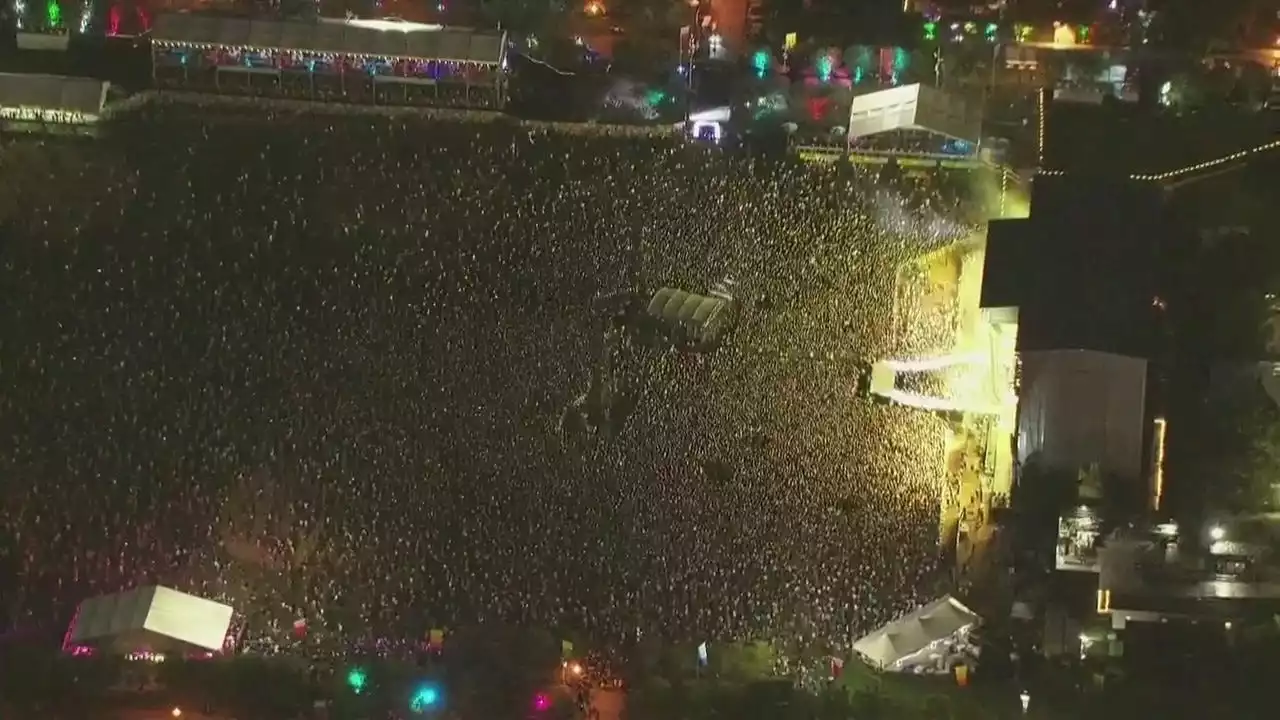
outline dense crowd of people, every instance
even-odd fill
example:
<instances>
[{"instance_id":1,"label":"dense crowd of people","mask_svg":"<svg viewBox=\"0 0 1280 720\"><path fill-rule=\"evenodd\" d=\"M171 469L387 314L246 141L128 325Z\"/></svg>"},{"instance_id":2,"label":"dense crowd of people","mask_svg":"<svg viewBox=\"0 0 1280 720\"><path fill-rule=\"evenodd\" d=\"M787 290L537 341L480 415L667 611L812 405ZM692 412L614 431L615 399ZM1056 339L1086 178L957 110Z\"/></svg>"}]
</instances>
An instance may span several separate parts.
<instances>
[{"instance_id":1,"label":"dense crowd of people","mask_svg":"<svg viewBox=\"0 0 1280 720\"><path fill-rule=\"evenodd\" d=\"M305 619L312 633L339 638L420 637L426 629L490 620L568 629L611 643L641 631L676 638L789 637L839 645L931 597L939 565L938 528L946 423L929 413L855 398L859 362L948 349L955 319L894 289L900 265L967 234L971 228L928 207L915 207L872 174L723 155L679 140L558 134L514 125L154 104L116 119L99 140L20 141L3 152L3 317L0 463L4 562L0 609L16 625L65 622L80 599L157 582L226 600L263 628ZM702 293L726 275L735 279L745 314L726 344L711 355L652 349L638 406L617 437L570 444L557 430L557 417L593 372L594 299L608 292L676 287Z\"/></svg>"}]
</instances>

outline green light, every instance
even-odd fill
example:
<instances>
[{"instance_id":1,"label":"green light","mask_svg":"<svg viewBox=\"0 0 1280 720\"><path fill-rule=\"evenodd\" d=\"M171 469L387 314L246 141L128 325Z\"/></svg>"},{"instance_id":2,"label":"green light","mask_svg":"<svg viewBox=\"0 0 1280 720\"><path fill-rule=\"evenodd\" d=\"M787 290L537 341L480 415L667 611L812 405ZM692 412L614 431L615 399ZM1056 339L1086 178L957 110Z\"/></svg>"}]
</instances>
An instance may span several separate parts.
<instances>
[{"instance_id":1,"label":"green light","mask_svg":"<svg viewBox=\"0 0 1280 720\"><path fill-rule=\"evenodd\" d=\"M830 79L834 69L834 63L831 57L827 55L823 55L818 59L817 66L817 74L821 82L826 82Z\"/></svg>"},{"instance_id":2,"label":"green light","mask_svg":"<svg viewBox=\"0 0 1280 720\"><path fill-rule=\"evenodd\" d=\"M368 677L366 672L361 668L352 668L348 673L346 678L348 686L357 694L361 693L367 687Z\"/></svg>"},{"instance_id":3,"label":"green light","mask_svg":"<svg viewBox=\"0 0 1280 720\"><path fill-rule=\"evenodd\" d=\"M62 23L61 14L61 8L55 0L49 0L46 6L46 14L49 27L54 28L60 28Z\"/></svg>"},{"instance_id":4,"label":"green light","mask_svg":"<svg viewBox=\"0 0 1280 720\"><path fill-rule=\"evenodd\" d=\"M650 106L655 107L661 104L666 99L666 95L664 91L658 89L654 89L647 92L645 97L646 101Z\"/></svg>"},{"instance_id":5,"label":"green light","mask_svg":"<svg viewBox=\"0 0 1280 720\"><path fill-rule=\"evenodd\" d=\"M937 39L937 22L925 22L923 26L924 38L929 41L933 41Z\"/></svg>"},{"instance_id":6,"label":"green light","mask_svg":"<svg viewBox=\"0 0 1280 720\"><path fill-rule=\"evenodd\" d=\"M996 23L988 23L985 30L985 35L990 38L992 38L996 36L998 32L999 28Z\"/></svg>"}]
</instances>

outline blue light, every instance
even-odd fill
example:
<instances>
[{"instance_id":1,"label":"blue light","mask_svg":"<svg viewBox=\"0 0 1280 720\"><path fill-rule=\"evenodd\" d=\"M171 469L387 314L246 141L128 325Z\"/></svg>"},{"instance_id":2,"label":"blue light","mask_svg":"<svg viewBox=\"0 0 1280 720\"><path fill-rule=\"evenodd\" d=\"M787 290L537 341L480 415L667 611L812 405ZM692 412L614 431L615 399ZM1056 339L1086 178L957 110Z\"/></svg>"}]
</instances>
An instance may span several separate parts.
<instances>
[{"instance_id":1,"label":"blue light","mask_svg":"<svg viewBox=\"0 0 1280 720\"><path fill-rule=\"evenodd\" d=\"M772 59L770 53L765 50L759 50L752 56L752 65L758 76L763 77L767 72L771 64Z\"/></svg>"},{"instance_id":2,"label":"blue light","mask_svg":"<svg viewBox=\"0 0 1280 720\"><path fill-rule=\"evenodd\" d=\"M410 698L409 707L412 713L423 713L437 706L440 701L440 692L435 686L429 685L419 687Z\"/></svg>"}]
</instances>

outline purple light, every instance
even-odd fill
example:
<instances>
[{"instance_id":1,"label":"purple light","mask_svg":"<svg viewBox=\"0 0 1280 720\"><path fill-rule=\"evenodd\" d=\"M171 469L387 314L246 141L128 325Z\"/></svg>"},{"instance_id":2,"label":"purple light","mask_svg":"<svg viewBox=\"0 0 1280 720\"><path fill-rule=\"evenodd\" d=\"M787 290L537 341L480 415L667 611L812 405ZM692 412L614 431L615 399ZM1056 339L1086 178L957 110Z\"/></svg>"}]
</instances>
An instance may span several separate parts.
<instances>
[{"instance_id":1,"label":"purple light","mask_svg":"<svg viewBox=\"0 0 1280 720\"><path fill-rule=\"evenodd\" d=\"M534 709L539 712L541 712L549 710L551 705L551 699L544 693L536 693L534 700Z\"/></svg>"}]
</instances>

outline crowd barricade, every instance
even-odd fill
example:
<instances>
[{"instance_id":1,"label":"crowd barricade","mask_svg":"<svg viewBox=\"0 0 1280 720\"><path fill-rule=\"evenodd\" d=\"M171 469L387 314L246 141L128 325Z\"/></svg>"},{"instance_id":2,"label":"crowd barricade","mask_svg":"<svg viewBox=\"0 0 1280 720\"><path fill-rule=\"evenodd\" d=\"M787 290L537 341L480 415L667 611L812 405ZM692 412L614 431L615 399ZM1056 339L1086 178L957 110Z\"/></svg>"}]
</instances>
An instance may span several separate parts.
<instances>
[{"instance_id":1,"label":"crowd barricade","mask_svg":"<svg viewBox=\"0 0 1280 720\"><path fill-rule=\"evenodd\" d=\"M587 135L629 137L673 137L681 134L677 125L628 125L588 122L560 122L525 120L498 111L419 107L333 104L298 100L211 95L201 93L174 91L147 91L110 106L105 116L110 117L120 115L152 103L180 103L200 107L236 107L337 115L373 115L389 117L410 117L459 122L486 123L506 123L537 131Z\"/></svg>"}]
</instances>

